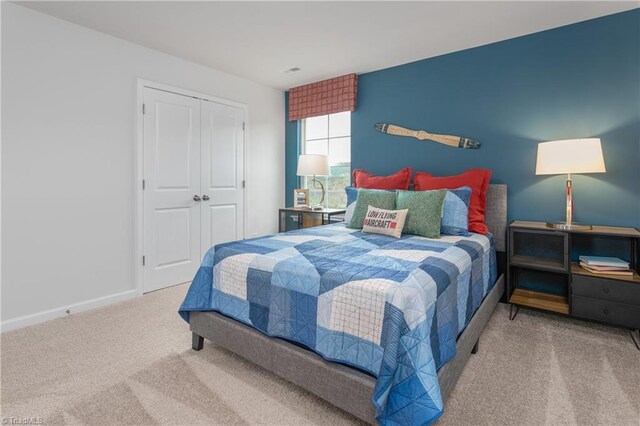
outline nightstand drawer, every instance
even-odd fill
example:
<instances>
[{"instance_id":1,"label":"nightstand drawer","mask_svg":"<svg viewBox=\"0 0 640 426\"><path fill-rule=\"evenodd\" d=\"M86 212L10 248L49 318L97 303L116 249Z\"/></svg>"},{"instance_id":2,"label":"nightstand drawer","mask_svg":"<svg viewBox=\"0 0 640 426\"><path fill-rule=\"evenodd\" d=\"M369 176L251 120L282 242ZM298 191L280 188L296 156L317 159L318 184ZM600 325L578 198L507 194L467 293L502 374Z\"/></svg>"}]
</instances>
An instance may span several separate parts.
<instances>
[{"instance_id":1,"label":"nightstand drawer","mask_svg":"<svg viewBox=\"0 0 640 426\"><path fill-rule=\"evenodd\" d=\"M583 296L634 305L640 305L640 285L639 283L628 282L603 278L586 276L575 274L572 275L572 295ZM636 308L640 311L640 306Z\"/></svg>"},{"instance_id":2,"label":"nightstand drawer","mask_svg":"<svg viewBox=\"0 0 640 426\"><path fill-rule=\"evenodd\" d=\"M571 314L577 316L589 319L640 329L640 308L639 306L580 296L572 296Z\"/></svg>"}]
</instances>

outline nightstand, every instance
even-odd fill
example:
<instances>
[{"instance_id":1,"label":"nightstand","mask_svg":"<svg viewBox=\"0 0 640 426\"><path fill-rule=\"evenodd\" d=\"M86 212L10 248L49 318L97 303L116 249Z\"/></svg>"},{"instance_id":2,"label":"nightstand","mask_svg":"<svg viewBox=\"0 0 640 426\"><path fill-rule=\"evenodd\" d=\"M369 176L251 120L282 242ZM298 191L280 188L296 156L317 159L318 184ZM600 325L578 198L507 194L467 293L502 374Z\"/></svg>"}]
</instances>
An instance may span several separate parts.
<instances>
[{"instance_id":1,"label":"nightstand","mask_svg":"<svg viewBox=\"0 0 640 426\"><path fill-rule=\"evenodd\" d=\"M637 271L640 266L640 231L634 228L594 226L592 230L559 230L550 228L541 222L515 221L509 225L508 242L507 294L510 305L510 320L514 319L521 307L536 309L577 318L595 321L630 329L630 334L636 346L640 351L640 276ZM581 255L618 257L630 263L633 275L625 276L594 274L579 267L579 259Z\"/></svg>"},{"instance_id":2,"label":"nightstand","mask_svg":"<svg viewBox=\"0 0 640 426\"><path fill-rule=\"evenodd\" d=\"M299 229L328 224L341 221L347 209L331 209L327 208L320 210L313 210L297 207L279 208L279 232L284 232L293 229Z\"/></svg>"}]
</instances>

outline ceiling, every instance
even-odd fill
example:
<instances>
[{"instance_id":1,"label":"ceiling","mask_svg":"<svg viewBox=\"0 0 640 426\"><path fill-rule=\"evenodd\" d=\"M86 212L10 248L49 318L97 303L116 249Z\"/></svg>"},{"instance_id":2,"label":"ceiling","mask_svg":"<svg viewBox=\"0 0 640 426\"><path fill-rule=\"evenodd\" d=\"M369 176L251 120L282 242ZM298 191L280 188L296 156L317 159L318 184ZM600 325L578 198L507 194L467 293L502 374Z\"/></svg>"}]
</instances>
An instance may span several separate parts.
<instances>
[{"instance_id":1,"label":"ceiling","mask_svg":"<svg viewBox=\"0 0 640 426\"><path fill-rule=\"evenodd\" d=\"M364 73L536 32L639 7L639 1L616 2L612 1L442 1L420 2L376 1L292 2L180 2L46 1L36 2L26 1L19 4L71 22L197 63L280 89L285 89L312 82L349 73ZM297 72L284 72L293 67L302 68Z\"/></svg>"}]
</instances>

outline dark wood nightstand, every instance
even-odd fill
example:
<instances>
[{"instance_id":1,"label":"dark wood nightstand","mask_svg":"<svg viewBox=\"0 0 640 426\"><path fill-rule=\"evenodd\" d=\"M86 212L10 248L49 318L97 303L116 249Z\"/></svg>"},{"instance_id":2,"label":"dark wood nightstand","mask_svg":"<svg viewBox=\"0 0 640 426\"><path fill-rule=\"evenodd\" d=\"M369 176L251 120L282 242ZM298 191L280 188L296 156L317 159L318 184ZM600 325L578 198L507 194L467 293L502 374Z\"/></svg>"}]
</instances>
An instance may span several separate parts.
<instances>
[{"instance_id":1,"label":"dark wood nightstand","mask_svg":"<svg viewBox=\"0 0 640 426\"><path fill-rule=\"evenodd\" d=\"M628 328L636 347L640 350L640 276L637 271L640 266L640 231L634 228L608 227L594 226L592 230L558 230L547 227L545 223L538 222L514 221L509 225L508 242L507 294L510 305L510 319L514 319L521 306ZM618 257L630 263L633 275L625 276L594 274L578 266L581 255Z\"/></svg>"},{"instance_id":2,"label":"dark wood nightstand","mask_svg":"<svg viewBox=\"0 0 640 426\"><path fill-rule=\"evenodd\" d=\"M293 229L299 229L329 224L343 220L346 209L333 209L327 208L320 210L313 210L297 207L279 208L279 232L282 232Z\"/></svg>"}]
</instances>

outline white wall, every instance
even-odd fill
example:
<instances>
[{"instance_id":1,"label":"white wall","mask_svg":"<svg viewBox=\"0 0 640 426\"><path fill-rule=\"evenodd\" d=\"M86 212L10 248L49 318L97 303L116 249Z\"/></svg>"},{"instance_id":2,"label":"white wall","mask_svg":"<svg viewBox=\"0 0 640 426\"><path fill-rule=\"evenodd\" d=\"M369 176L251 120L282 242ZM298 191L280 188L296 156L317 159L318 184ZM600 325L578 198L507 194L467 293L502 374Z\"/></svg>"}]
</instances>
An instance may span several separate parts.
<instances>
[{"instance_id":1,"label":"white wall","mask_svg":"<svg viewBox=\"0 0 640 426\"><path fill-rule=\"evenodd\" d=\"M134 235L136 116L136 81L141 78L244 103L249 106L247 153L248 217L246 235L251 236L274 232L277 228L277 208L284 205L284 95L281 91L201 66L97 32L6 2L2 2L2 314L3 331L62 315L69 306L74 312L136 295ZM203 39L204 44L224 41Z\"/></svg>"}]
</instances>

